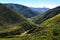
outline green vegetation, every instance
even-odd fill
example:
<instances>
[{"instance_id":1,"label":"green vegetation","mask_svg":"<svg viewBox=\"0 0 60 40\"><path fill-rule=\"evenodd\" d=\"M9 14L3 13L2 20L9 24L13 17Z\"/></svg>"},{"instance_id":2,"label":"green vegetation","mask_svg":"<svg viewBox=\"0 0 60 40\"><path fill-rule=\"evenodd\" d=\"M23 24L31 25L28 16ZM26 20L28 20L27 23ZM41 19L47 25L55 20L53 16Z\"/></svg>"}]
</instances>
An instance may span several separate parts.
<instances>
[{"instance_id":1,"label":"green vegetation","mask_svg":"<svg viewBox=\"0 0 60 40\"><path fill-rule=\"evenodd\" d=\"M0 37L10 36L23 33L24 32L28 30L32 29L36 27L33 23L29 22L27 19L17 12L1 4L0 5Z\"/></svg>"},{"instance_id":2,"label":"green vegetation","mask_svg":"<svg viewBox=\"0 0 60 40\"><path fill-rule=\"evenodd\" d=\"M50 27L55 26L60 27L59 23L60 25L60 14L57 15L47 20L40 24L42 26Z\"/></svg>"},{"instance_id":3,"label":"green vegetation","mask_svg":"<svg viewBox=\"0 0 60 40\"><path fill-rule=\"evenodd\" d=\"M17 11L15 11L1 4L0 4L0 40L60 40L60 9L59 9L60 7L55 8L53 10L47 12L47 13L43 14L39 18L37 18L37 21L39 19L39 21L41 21L41 23L39 23L39 25L34 23L31 20L28 19L28 20L25 17L18 13ZM47 14L48 13L48 14ZM41 20L42 20L42 21Z\"/></svg>"},{"instance_id":4,"label":"green vegetation","mask_svg":"<svg viewBox=\"0 0 60 40\"><path fill-rule=\"evenodd\" d=\"M40 24L44 21L55 16L56 15L60 13L60 6L58 7L57 7L53 9L51 9L42 14L39 15L41 16L37 16L36 20L34 19L33 21L38 24Z\"/></svg>"},{"instance_id":5,"label":"green vegetation","mask_svg":"<svg viewBox=\"0 0 60 40\"><path fill-rule=\"evenodd\" d=\"M48 31L49 29L53 35L53 40L59 40L60 38L60 14L57 15L47 20L40 24L40 26L45 27L47 27Z\"/></svg>"}]
</instances>

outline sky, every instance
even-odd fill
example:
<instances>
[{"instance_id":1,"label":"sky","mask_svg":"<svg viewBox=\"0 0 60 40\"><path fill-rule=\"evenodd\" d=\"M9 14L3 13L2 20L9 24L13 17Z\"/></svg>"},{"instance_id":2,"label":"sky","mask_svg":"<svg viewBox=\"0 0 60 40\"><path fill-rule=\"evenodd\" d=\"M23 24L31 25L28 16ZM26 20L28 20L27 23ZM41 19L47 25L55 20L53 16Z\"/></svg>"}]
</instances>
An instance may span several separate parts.
<instances>
[{"instance_id":1,"label":"sky","mask_svg":"<svg viewBox=\"0 0 60 40\"><path fill-rule=\"evenodd\" d=\"M59 6L60 6L60 0L0 0L0 3L12 3L24 5L30 7L41 8L42 7L53 8Z\"/></svg>"}]
</instances>

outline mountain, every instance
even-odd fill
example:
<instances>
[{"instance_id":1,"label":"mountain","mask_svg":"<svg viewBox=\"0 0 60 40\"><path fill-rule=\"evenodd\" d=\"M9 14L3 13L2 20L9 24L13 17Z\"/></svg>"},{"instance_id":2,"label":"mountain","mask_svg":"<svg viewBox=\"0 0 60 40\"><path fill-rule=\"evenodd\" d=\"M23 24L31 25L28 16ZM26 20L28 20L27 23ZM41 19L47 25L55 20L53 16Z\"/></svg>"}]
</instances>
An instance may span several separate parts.
<instances>
[{"instance_id":1,"label":"mountain","mask_svg":"<svg viewBox=\"0 0 60 40\"><path fill-rule=\"evenodd\" d=\"M60 6L57 7L52 9L51 9L42 14L36 17L38 18L37 19L33 21L36 21L34 22L39 24L46 20L53 17L54 16L60 13Z\"/></svg>"},{"instance_id":2,"label":"mountain","mask_svg":"<svg viewBox=\"0 0 60 40\"><path fill-rule=\"evenodd\" d=\"M60 14L57 14L57 15L47 20L40 24L41 26L48 27L57 27L58 28L59 27L60 29Z\"/></svg>"},{"instance_id":3,"label":"mountain","mask_svg":"<svg viewBox=\"0 0 60 40\"><path fill-rule=\"evenodd\" d=\"M37 27L37 29L34 30L31 34L25 34L25 35L22 35L20 36L20 35L16 35L16 37L15 38L10 38L10 39L8 38L7 39L4 38L4 40L8 40L9 39L9 40L14 40L15 39L15 40L30 40L31 39L31 40L37 40L38 39L38 40L60 40L60 14L57 14L57 15L45 21L43 23L40 24L40 27ZM16 38L17 37L17 38Z\"/></svg>"},{"instance_id":4,"label":"mountain","mask_svg":"<svg viewBox=\"0 0 60 40\"><path fill-rule=\"evenodd\" d=\"M58 15L53 16L53 17L48 19L44 21L40 24L38 25L41 27L38 27L34 30L32 34L27 36L28 38L26 39L30 39L29 38L33 40L38 40L36 39L41 40L60 40L60 13L56 14Z\"/></svg>"},{"instance_id":5,"label":"mountain","mask_svg":"<svg viewBox=\"0 0 60 40\"><path fill-rule=\"evenodd\" d=\"M0 37L4 37L16 35L20 34L28 30L32 29L36 27L34 24L29 21L23 16L18 12L11 9L7 7L2 4L0 4Z\"/></svg>"},{"instance_id":6,"label":"mountain","mask_svg":"<svg viewBox=\"0 0 60 40\"><path fill-rule=\"evenodd\" d=\"M50 30L52 35L49 35L53 37L52 39L55 40L60 40L60 14L57 14L57 15L41 23L40 26L45 27L49 30Z\"/></svg>"},{"instance_id":7,"label":"mountain","mask_svg":"<svg viewBox=\"0 0 60 40\"><path fill-rule=\"evenodd\" d=\"M3 4L6 6L10 8L19 12L23 15L28 18L30 18L34 16L36 16L40 13L36 11L34 11L30 8L23 5L15 4L9 3L7 4Z\"/></svg>"},{"instance_id":8,"label":"mountain","mask_svg":"<svg viewBox=\"0 0 60 40\"><path fill-rule=\"evenodd\" d=\"M35 8L31 7L31 9L39 12L44 12L51 9L47 8Z\"/></svg>"},{"instance_id":9,"label":"mountain","mask_svg":"<svg viewBox=\"0 0 60 40\"><path fill-rule=\"evenodd\" d=\"M44 16L47 14L48 17L51 17L45 20L40 24L39 25L38 24L31 23L31 21L29 21L23 16L19 12L16 11L11 9L12 9L5 6L3 4L0 4L0 40L60 40L60 12L59 11L60 11L60 9L59 9L60 7L56 7L56 8L54 8L54 10L53 9L51 11L49 10L50 13L49 14L51 14L50 16L48 16L48 14L47 14L49 12L45 13L44 15L43 14L41 14L40 18ZM52 17L51 15L53 15ZM13 37L13 38L10 38ZM7 38L7 37L9 37ZM52 14L53 13L53 14ZM56 14L55 13L56 13ZM43 15L43 16L42 16ZM38 26L37 25L38 25ZM1 37L2 37L2 38Z\"/></svg>"}]
</instances>

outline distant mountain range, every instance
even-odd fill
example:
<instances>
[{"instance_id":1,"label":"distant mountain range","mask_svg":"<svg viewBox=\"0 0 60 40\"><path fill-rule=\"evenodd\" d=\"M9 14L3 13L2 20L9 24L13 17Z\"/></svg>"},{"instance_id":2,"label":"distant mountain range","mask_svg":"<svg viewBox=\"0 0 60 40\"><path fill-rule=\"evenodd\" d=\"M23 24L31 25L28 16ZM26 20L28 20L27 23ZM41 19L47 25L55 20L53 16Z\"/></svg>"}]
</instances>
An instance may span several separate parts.
<instances>
[{"instance_id":1,"label":"distant mountain range","mask_svg":"<svg viewBox=\"0 0 60 40\"><path fill-rule=\"evenodd\" d=\"M36 16L41 13L45 12L46 11L50 9L48 8L37 8L29 7L22 5L9 3L10 4L3 4L6 6L12 9L21 13L22 13L22 16L23 14L26 18L30 18Z\"/></svg>"},{"instance_id":2,"label":"distant mountain range","mask_svg":"<svg viewBox=\"0 0 60 40\"><path fill-rule=\"evenodd\" d=\"M39 12L44 12L48 10L50 10L50 8L37 8L31 7L31 9Z\"/></svg>"},{"instance_id":3,"label":"distant mountain range","mask_svg":"<svg viewBox=\"0 0 60 40\"><path fill-rule=\"evenodd\" d=\"M6 6L14 10L19 12L27 18L32 18L30 17L36 16L41 13L38 13L40 12L35 11L30 8L23 5L15 4L10 3L8 4L3 4Z\"/></svg>"},{"instance_id":4,"label":"distant mountain range","mask_svg":"<svg viewBox=\"0 0 60 40\"><path fill-rule=\"evenodd\" d=\"M51 18L60 13L60 6L57 7L52 9L51 9L38 16L37 17L36 22L34 19L35 22L39 24L48 19Z\"/></svg>"},{"instance_id":5,"label":"distant mountain range","mask_svg":"<svg viewBox=\"0 0 60 40\"><path fill-rule=\"evenodd\" d=\"M51 9L39 15L37 14L37 15L35 13L37 13L37 11L33 10L30 8L21 5L17 5L17 4L0 4L0 40L60 40L60 6L56 7L56 8ZM34 15L34 16L36 16L35 19L33 19L33 22L32 19L30 17L32 17ZM24 13L24 16L23 16L23 13ZM29 15L32 15L32 16L29 16ZM30 20L27 20L27 18ZM22 11L21 13L20 11ZM27 14L26 12L28 12ZM29 16L28 18L27 16ZM26 15L29 14L29 15ZM20 10L18 11L18 10ZM32 13L33 12L33 13ZM33 15L32 14L33 14ZM34 14L35 14L35 15ZM38 16L37 15L38 15ZM24 17L25 16L25 17ZM27 18L26 17L27 17Z\"/></svg>"}]
</instances>

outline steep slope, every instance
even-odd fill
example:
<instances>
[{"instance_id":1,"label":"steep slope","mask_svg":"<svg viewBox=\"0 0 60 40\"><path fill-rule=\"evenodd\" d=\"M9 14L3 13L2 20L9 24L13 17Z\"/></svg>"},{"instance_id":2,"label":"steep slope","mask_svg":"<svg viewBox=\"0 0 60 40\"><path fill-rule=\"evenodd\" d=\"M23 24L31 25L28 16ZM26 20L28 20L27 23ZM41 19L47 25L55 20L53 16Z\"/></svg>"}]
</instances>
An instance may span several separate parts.
<instances>
[{"instance_id":1,"label":"steep slope","mask_svg":"<svg viewBox=\"0 0 60 40\"><path fill-rule=\"evenodd\" d=\"M57 14L57 15L47 20L40 24L40 27L39 27L32 32L32 34L28 34L23 36L24 37L20 39L22 40L23 39L27 40L31 39L32 40L38 40L36 39L41 40L60 40L60 14Z\"/></svg>"},{"instance_id":2,"label":"steep slope","mask_svg":"<svg viewBox=\"0 0 60 40\"><path fill-rule=\"evenodd\" d=\"M22 5L16 4L11 4L13 3L9 4L10 3L6 4L3 4L6 6L10 8L19 12L23 15L28 18L30 18L34 16L37 16L39 13L36 11L34 11L30 8Z\"/></svg>"},{"instance_id":3,"label":"steep slope","mask_svg":"<svg viewBox=\"0 0 60 40\"><path fill-rule=\"evenodd\" d=\"M12 36L13 35L20 34L35 27L35 25L31 23L27 20L26 19L26 18L22 16L22 15L15 11L7 7L2 4L0 4L0 37L8 36L8 35Z\"/></svg>"},{"instance_id":4,"label":"steep slope","mask_svg":"<svg viewBox=\"0 0 60 40\"><path fill-rule=\"evenodd\" d=\"M59 27L60 27L60 14L57 15L47 20L40 24L41 26L48 27L56 27L54 26Z\"/></svg>"},{"instance_id":5,"label":"steep slope","mask_svg":"<svg viewBox=\"0 0 60 40\"><path fill-rule=\"evenodd\" d=\"M60 40L60 14L57 15L43 22L40 26L40 27L37 28L36 31L31 33L32 34L27 34L20 36L21 35L16 35L15 38L9 38L11 39L7 38L1 39L4 40L9 40L7 39L12 40L38 40L36 39L41 40ZM47 26L48 25L50 26ZM16 38L17 37L19 38Z\"/></svg>"},{"instance_id":6,"label":"steep slope","mask_svg":"<svg viewBox=\"0 0 60 40\"><path fill-rule=\"evenodd\" d=\"M36 21L34 22L39 24L48 19L51 18L56 15L60 13L60 6L58 7L57 7L53 9L51 9L47 11L41 15L39 16L41 16L40 18L38 15L37 20L34 20Z\"/></svg>"},{"instance_id":7,"label":"steep slope","mask_svg":"<svg viewBox=\"0 0 60 40\"><path fill-rule=\"evenodd\" d=\"M40 24L41 27L45 27L52 32L53 38L53 40L60 40L60 14L57 15L47 20Z\"/></svg>"},{"instance_id":8,"label":"steep slope","mask_svg":"<svg viewBox=\"0 0 60 40\"><path fill-rule=\"evenodd\" d=\"M55 16L51 18L48 19L48 20L45 21L40 25L40 27L37 27L34 31L32 29L29 34L25 34L25 35L16 35L16 36L14 36L15 38L0 38L0 40L37 40L38 39L38 40L60 40L60 14L59 13ZM31 29L36 26L35 25L30 24L30 22L27 21L25 18L20 15L19 15L19 13L15 12L12 10L2 5L0 5L0 12L1 14L0 14L1 16L0 16L0 19L1 21L0 21L0 36L1 36L1 33L3 35L4 32L4 36L3 37L7 35L9 35L12 36L12 34L15 35L15 33L19 33L20 34L20 33L23 33L24 34L23 32L27 33L25 31L27 31L25 30L27 27L32 27L28 29L27 30ZM7 29L10 29L8 30L8 34L6 34L7 32L6 32ZM9 21L6 21L7 18ZM48 23L50 26L47 26ZM12 21L12 19L15 19ZM3 13L2 11L4 11ZM12 16L11 14L13 14ZM16 20L18 18L18 20ZM22 24L21 26L20 24ZM13 18L16 18L16 19ZM13 29L14 26L14 29ZM4 28L4 31L3 28ZM5 15L5 14L7 14ZM21 19L21 18L23 18ZM25 19L23 20L23 19ZM26 20L24 21L24 20ZM18 22L18 21L20 21ZM51 25L53 25L51 26ZM15 29L15 28L17 28ZM21 29L19 30L19 29ZM7 15L7 16L6 16ZM2 20L3 19L3 20ZM16 20L16 21L15 20ZM53 23L53 24L52 24ZM22 30L23 30L23 31ZM25 30L25 31L24 30ZM32 32L31 31L32 31ZM30 34L31 33L31 34Z\"/></svg>"}]
</instances>

